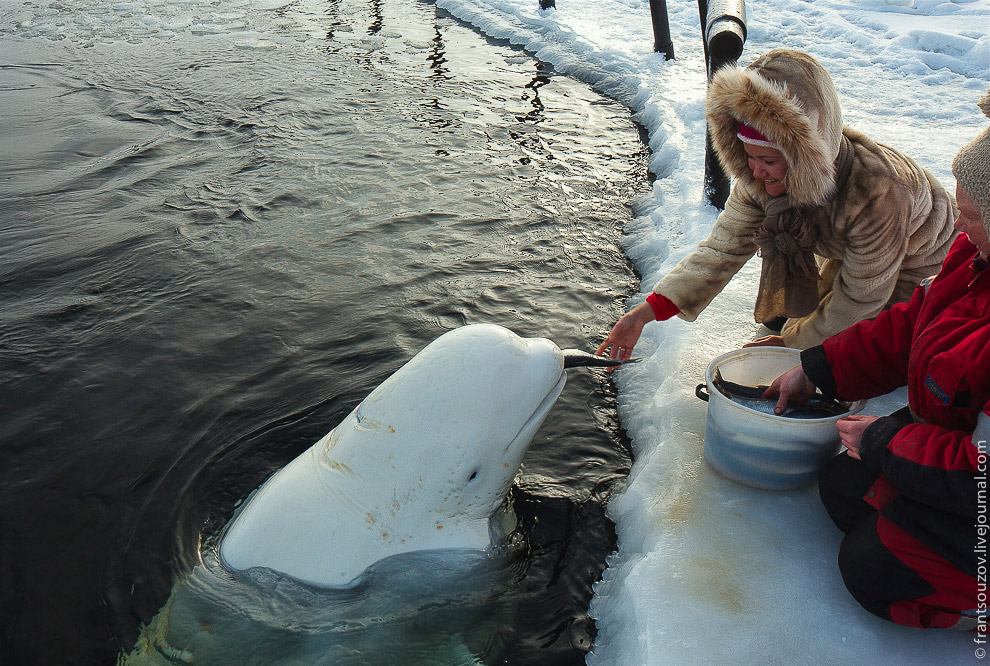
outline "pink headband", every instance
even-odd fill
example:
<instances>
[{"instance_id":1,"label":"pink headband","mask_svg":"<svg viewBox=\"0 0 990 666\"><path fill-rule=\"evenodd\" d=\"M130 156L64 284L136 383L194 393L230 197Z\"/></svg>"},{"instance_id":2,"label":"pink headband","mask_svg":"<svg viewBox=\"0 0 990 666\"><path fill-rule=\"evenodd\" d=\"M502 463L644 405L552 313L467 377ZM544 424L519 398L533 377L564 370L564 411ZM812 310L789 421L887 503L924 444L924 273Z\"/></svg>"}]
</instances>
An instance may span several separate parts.
<instances>
[{"instance_id":1,"label":"pink headband","mask_svg":"<svg viewBox=\"0 0 990 666\"><path fill-rule=\"evenodd\" d=\"M770 140L755 128L741 121L737 131L737 137L745 143L754 144L779 150L779 146Z\"/></svg>"}]
</instances>

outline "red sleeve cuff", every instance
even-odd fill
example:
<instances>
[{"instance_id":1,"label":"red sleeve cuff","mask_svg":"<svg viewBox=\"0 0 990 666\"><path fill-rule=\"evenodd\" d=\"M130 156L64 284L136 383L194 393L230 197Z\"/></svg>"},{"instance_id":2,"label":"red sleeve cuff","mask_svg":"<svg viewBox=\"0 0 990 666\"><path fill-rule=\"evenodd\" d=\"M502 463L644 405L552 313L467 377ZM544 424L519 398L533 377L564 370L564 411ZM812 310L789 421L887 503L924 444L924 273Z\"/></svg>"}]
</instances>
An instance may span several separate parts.
<instances>
[{"instance_id":1,"label":"red sleeve cuff","mask_svg":"<svg viewBox=\"0 0 990 666\"><path fill-rule=\"evenodd\" d=\"M665 321L680 313L680 309L669 299L663 295L652 292L646 299L652 308L657 321Z\"/></svg>"}]
</instances>

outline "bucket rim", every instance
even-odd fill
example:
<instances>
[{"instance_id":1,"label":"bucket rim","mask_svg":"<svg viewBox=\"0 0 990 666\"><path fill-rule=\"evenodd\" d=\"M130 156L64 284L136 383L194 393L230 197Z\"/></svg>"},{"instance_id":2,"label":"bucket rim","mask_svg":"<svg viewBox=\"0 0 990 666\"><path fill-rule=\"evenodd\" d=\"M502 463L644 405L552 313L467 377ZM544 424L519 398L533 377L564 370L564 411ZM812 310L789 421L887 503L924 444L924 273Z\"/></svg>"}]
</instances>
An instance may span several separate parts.
<instances>
[{"instance_id":1,"label":"bucket rim","mask_svg":"<svg viewBox=\"0 0 990 666\"><path fill-rule=\"evenodd\" d=\"M865 408L867 401L861 400L851 401L850 409L841 414L825 417L809 419L796 419L781 415L764 413L732 401L714 386L713 379L714 373L721 363L739 356L751 355L784 355L793 357L799 366L801 349L791 347L765 346L742 348L728 351L712 359L706 368L705 381L710 396L709 402L714 399L749 417L763 417L775 422L815 425L837 421L860 412Z\"/></svg>"}]
</instances>

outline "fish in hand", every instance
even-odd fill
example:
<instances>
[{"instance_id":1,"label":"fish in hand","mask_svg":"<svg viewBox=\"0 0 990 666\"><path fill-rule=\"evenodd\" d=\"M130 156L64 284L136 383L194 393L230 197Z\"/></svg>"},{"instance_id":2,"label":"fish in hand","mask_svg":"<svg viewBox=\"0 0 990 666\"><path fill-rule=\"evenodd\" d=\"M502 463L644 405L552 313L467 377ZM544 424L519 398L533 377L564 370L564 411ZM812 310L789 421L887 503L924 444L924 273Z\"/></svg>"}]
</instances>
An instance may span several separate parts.
<instances>
[{"instance_id":1,"label":"fish in hand","mask_svg":"<svg viewBox=\"0 0 990 666\"><path fill-rule=\"evenodd\" d=\"M745 407L764 414L780 416L797 419L811 419L828 418L844 414L850 410L850 404L833 398L827 399L820 393L816 393L814 397L806 403L788 405L783 414L775 414L776 398L768 398L763 396L770 387L766 385L752 386L742 385L724 380L717 369L712 381L716 389L732 401Z\"/></svg>"}]
</instances>

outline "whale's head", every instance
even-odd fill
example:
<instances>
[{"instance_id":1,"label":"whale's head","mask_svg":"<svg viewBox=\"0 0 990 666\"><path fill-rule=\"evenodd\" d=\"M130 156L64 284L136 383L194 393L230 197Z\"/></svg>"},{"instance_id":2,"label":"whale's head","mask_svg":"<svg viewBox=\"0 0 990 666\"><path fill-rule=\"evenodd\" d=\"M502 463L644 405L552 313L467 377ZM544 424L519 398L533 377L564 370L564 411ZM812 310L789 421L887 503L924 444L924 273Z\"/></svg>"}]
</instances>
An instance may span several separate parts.
<instances>
[{"instance_id":1,"label":"whale's head","mask_svg":"<svg viewBox=\"0 0 990 666\"><path fill-rule=\"evenodd\" d=\"M430 498L417 503L429 514L487 518L504 498L528 446L564 386L563 353L546 338L523 339L505 328L493 325L473 325L456 329L438 338L371 393L337 428L326 448L327 459L349 465L353 471L374 476L391 469L401 491L430 493Z\"/></svg>"},{"instance_id":2,"label":"whale's head","mask_svg":"<svg viewBox=\"0 0 990 666\"><path fill-rule=\"evenodd\" d=\"M269 480L249 501L228 529L221 546L222 560L237 570L262 565L319 585L345 585L376 560L402 552L441 548L486 548L490 542L488 519L504 499L530 443L564 386L564 353L548 339L524 339L499 325L465 325L439 337L380 385L330 433Z\"/></svg>"}]
</instances>

